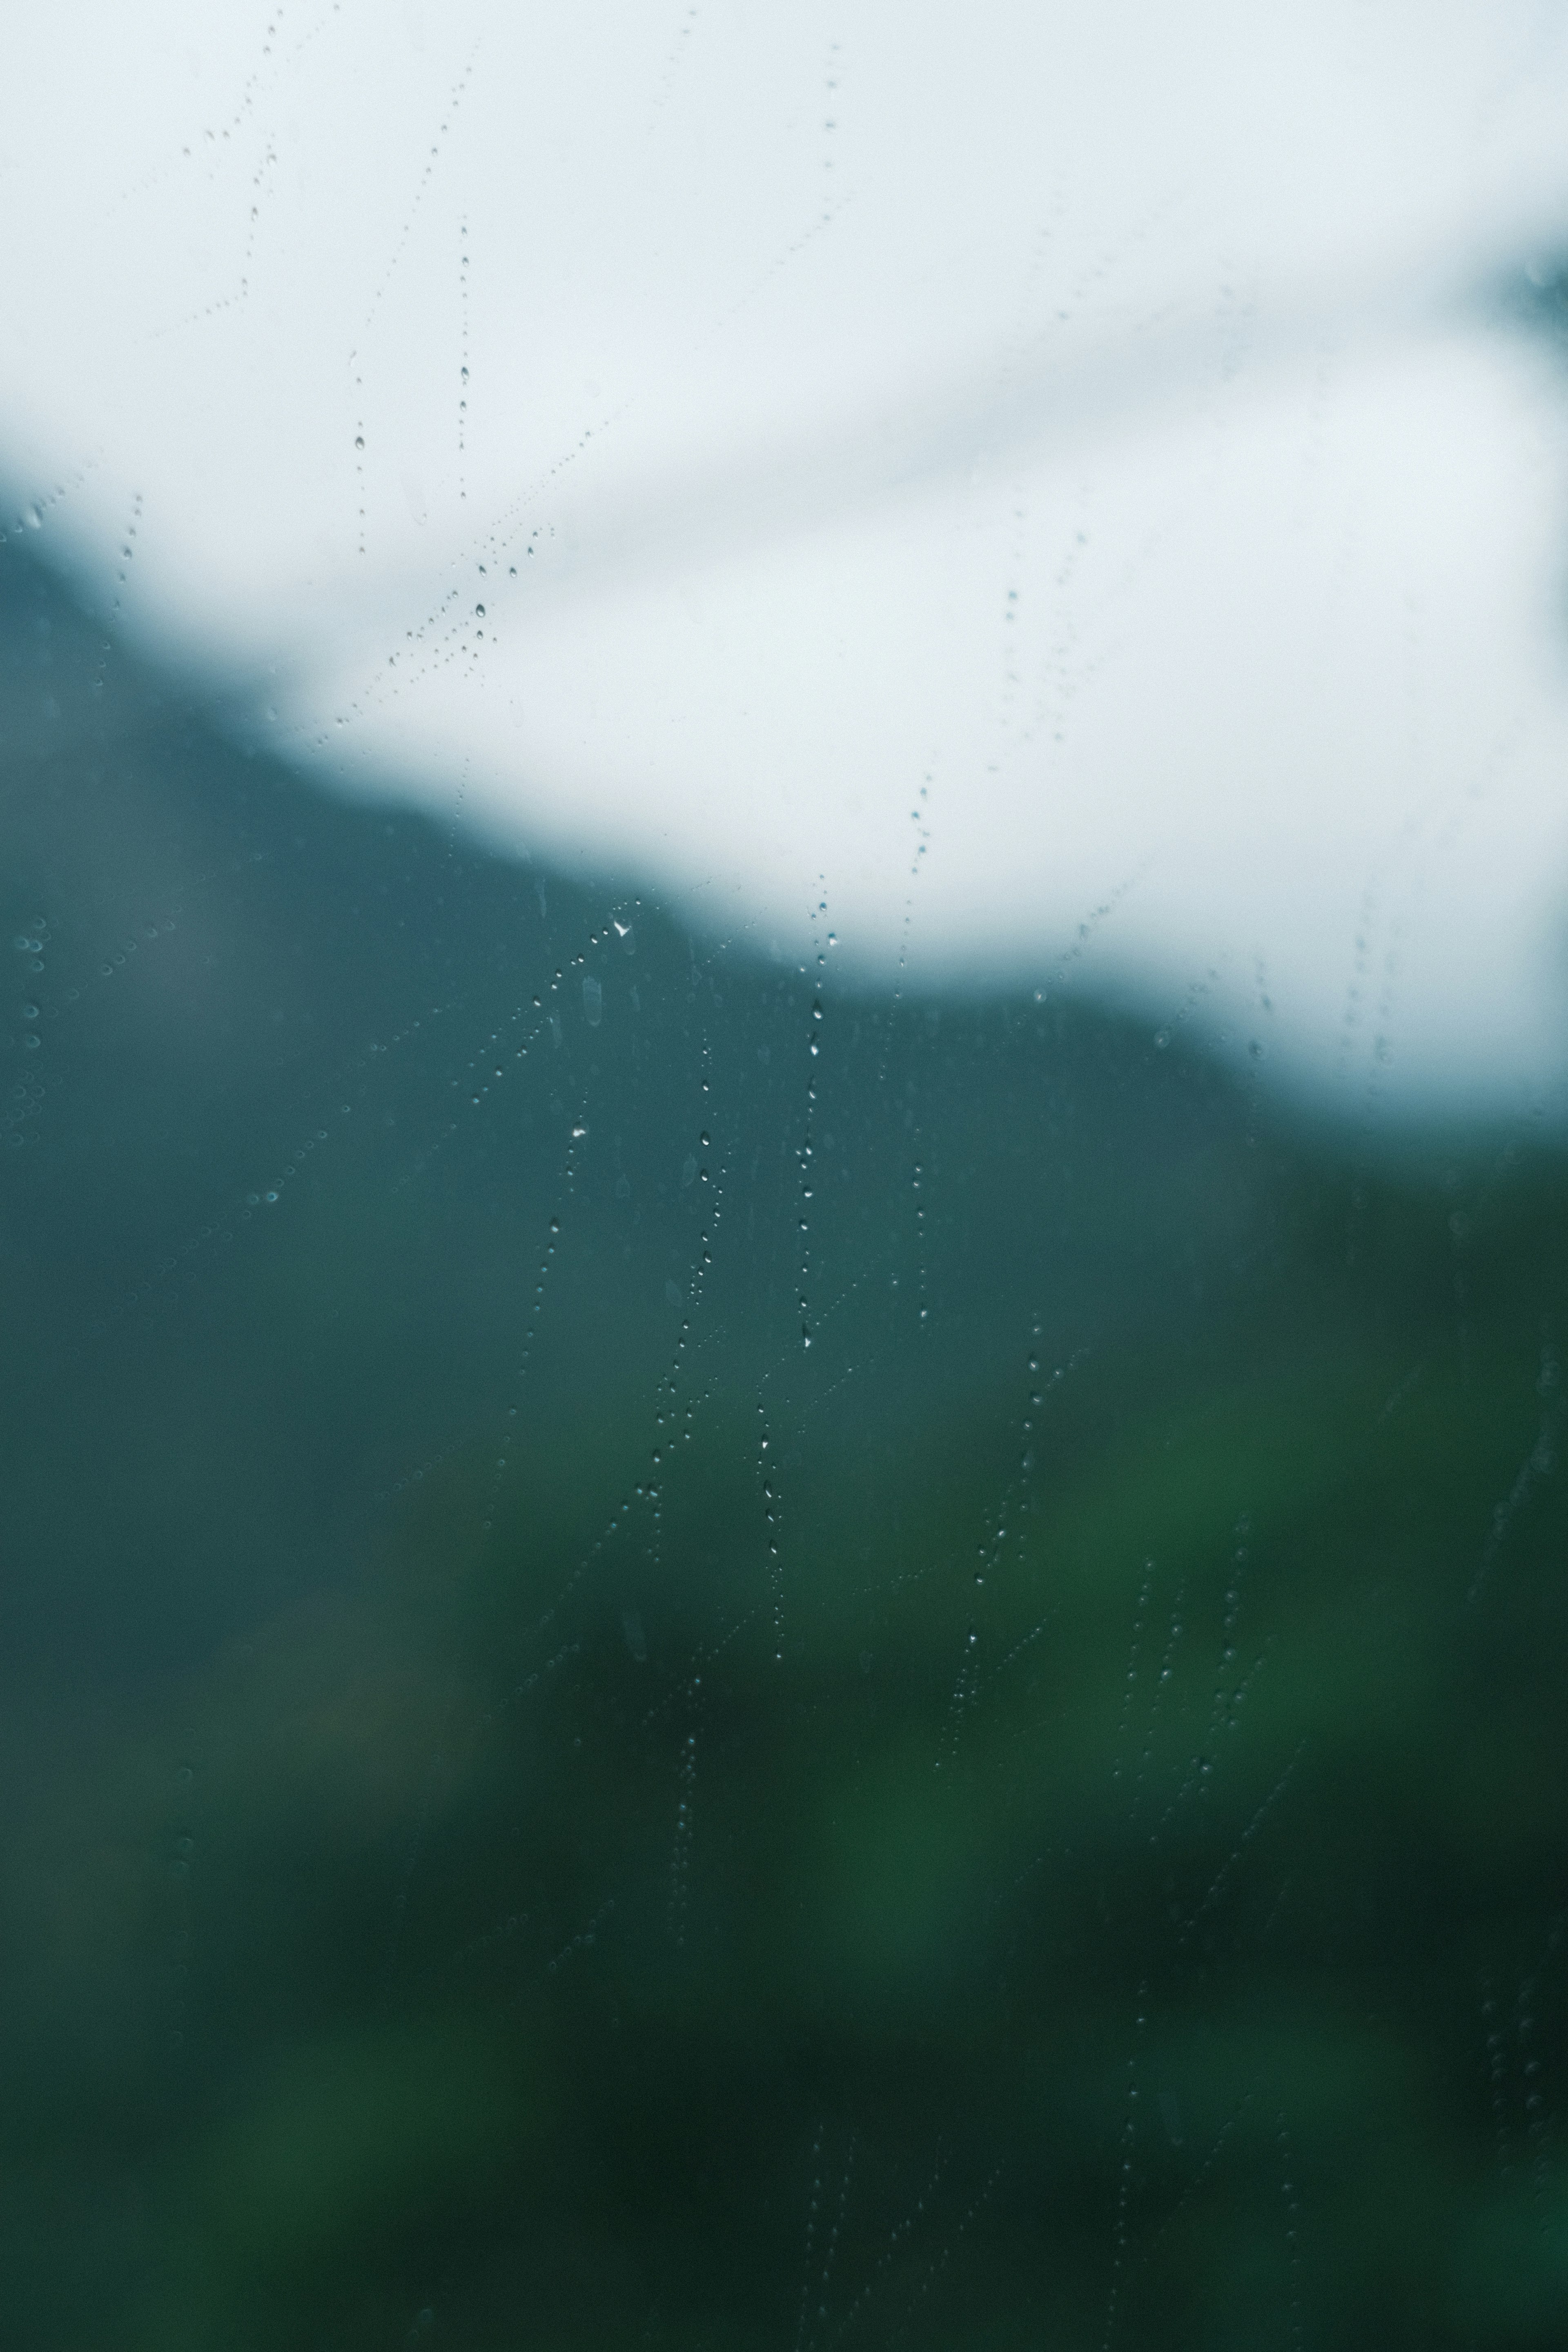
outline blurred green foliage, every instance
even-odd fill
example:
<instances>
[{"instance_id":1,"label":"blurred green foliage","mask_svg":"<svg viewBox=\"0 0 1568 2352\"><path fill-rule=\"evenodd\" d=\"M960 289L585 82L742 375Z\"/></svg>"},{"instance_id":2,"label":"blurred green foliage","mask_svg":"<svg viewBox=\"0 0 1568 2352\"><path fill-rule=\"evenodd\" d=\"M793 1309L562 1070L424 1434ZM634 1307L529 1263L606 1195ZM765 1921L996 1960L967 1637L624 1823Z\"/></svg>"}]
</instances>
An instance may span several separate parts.
<instances>
[{"instance_id":1,"label":"blurred green foliage","mask_svg":"<svg viewBox=\"0 0 1568 2352\"><path fill-rule=\"evenodd\" d=\"M1546 1323L1562 1278L1554 1163L1500 1181L1468 1242L1469 1304L1456 1318L1447 1216L1412 1182L1354 1181L1397 1246L1295 1269L1309 1348L1289 1318L1193 1382L1108 1352L1068 1369L1021 1359L872 1485L818 1481L773 1563L734 1474L757 1450L744 1405L713 1412L668 1479L657 1559L643 1519L605 1509L626 1486L626 1445L603 1427L525 1465L511 1512L481 1538L485 1466L447 1465L349 1590L303 1600L171 1689L124 1699L96 1746L58 1768L35 1852L14 1858L12 1937L28 1964L7 2134L10 2229L115 2298L61 2328L58 2276L40 2283L31 2340L158 2344L605 2343L1551 2343L1561 2338L1568 2253L1560 2148L1568 1747L1558 1360ZM788 1494L807 1446L784 1437L773 1475Z\"/></svg>"},{"instance_id":2,"label":"blurred green foliage","mask_svg":"<svg viewBox=\"0 0 1568 2352\"><path fill-rule=\"evenodd\" d=\"M1551 2346L1568 2336L1564 1969L1568 1912L1563 1152L1519 1134L1374 1139L1294 1114L1141 1024L1069 1001L887 1004L691 943L638 908L634 984L597 901L260 773L184 709L27 752L0 814L62 971L8 1167L9 1475L0 2234L10 2340L41 2347L687 2347ZM199 931L229 1012L209 1031L195 968L95 980L91 925L128 936L154 898ZM15 594L70 640L59 592L28 575ZM605 972L602 1024L574 1011L584 959ZM247 1205L276 1168L277 1214Z\"/></svg>"}]
</instances>

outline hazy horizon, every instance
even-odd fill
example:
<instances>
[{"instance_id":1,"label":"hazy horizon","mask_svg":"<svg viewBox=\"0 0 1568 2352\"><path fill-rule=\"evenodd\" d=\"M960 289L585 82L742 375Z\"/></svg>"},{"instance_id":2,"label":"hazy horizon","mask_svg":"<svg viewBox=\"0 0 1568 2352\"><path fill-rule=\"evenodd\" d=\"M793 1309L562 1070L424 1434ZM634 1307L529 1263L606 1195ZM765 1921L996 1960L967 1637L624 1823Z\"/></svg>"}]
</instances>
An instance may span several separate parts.
<instances>
[{"instance_id":1,"label":"hazy horizon","mask_svg":"<svg viewBox=\"0 0 1568 2352\"><path fill-rule=\"evenodd\" d=\"M0 144L0 189L26 228L0 265L14 335L0 370L6 502L119 628L225 697L234 723L337 788L400 799L568 870L634 878L713 937L737 927L798 962L820 911L862 984L1051 986L1061 966L1150 1015L1267 1044L1284 1083L1322 1099L1568 1117L1568 667L1560 589L1568 525L1568 381L1561 366L1568 43L1537 6L1166 12L1137 0L1096 14L1003 7L963 26L816 7L774 26L721 10L597 8L549 28L492 7L207 11L169 0L132 20L97 4L17 28L28 107Z\"/></svg>"}]
</instances>

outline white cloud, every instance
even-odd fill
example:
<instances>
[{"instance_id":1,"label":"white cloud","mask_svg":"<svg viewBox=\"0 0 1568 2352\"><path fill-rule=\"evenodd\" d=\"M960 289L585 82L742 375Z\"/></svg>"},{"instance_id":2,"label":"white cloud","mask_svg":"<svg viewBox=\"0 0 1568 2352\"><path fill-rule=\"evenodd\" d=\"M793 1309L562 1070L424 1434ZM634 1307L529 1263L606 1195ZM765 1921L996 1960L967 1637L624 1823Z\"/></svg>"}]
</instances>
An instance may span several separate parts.
<instances>
[{"instance_id":1,"label":"white cloud","mask_svg":"<svg viewBox=\"0 0 1568 2352\"><path fill-rule=\"evenodd\" d=\"M1568 700L1559 647L1568 384L1468 297L1484 274L1568 226L1559 11L1537 6L1156 6L1001 7L924 20L888 6L574 11L67 7L18 27L13 82L36 95L5 132L0 187L32 233L6 250L0 429L24 494L67 486L47 527L108 590L140 495L127 615L244 677L278 667L279 736L341 777L432 796L522 842L650 878L714 921L798 941L821 875L847 959L1050 979L1065 953L1169 1015L1272 1030L1283 1062L1394 1097L1455 1087L1550 1092L1568 1067L1553 940L1568 868Z\"/></svg>"}]
</instances>

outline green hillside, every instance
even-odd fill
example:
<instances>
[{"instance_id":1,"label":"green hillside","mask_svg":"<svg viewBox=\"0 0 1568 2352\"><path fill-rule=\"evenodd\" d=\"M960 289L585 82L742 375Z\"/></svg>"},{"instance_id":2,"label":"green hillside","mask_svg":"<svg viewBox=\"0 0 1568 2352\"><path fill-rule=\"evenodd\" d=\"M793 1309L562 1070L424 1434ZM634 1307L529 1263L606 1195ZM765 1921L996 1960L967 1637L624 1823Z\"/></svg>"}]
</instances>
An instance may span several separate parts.
<instances>
[{"instance_id":1,"label":"green hillside","mask_svg":"<svg viewBox=\"0 0 1568 2352\"><path fill-rule=\"evenodd\" d=\"M449 825L323 796L106 637L14 542L0 551L0 916L13 964L0 1039L4 1477L0 2263L14 2341L54 2347L1548 2347L1568 2336L1568 1704L1563 1494L1564 1161L1551 1138L1320 1129L1183 1043L1057 987L1016 999L858 992L828 947L804 971L679 927L645 897L485 856Z\"/></svg>"}]
</instances>

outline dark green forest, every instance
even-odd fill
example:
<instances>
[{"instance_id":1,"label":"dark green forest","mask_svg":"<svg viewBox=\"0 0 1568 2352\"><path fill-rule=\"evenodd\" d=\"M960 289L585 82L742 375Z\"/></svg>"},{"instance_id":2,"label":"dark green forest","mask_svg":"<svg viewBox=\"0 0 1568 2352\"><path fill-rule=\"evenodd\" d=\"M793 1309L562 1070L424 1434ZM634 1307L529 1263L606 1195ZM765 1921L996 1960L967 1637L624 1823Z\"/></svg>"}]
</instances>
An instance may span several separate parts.
<instances>
[{"instance_id":1,"label":"dark green forest","mask_svg":"<svg viewBox=\"0 0 1568 2352\"><path fill-rule=\"evenodd\" d=\"M1371 1114L1329 1121L1173 1032L1068 987L949 996L857 985L827 948L804 969L675 921L626 876L597 887L486 851L452 824L329 795L108 634L16 537L0 548L4 1540L0 1547L0 2261L7 2340L42 2352L826 2347L1546 2347L1568 2338L1568 1593L1564 1582L1565 1150L1545 1129L1396 1132Z\"/></svg>"}]
</instances>

